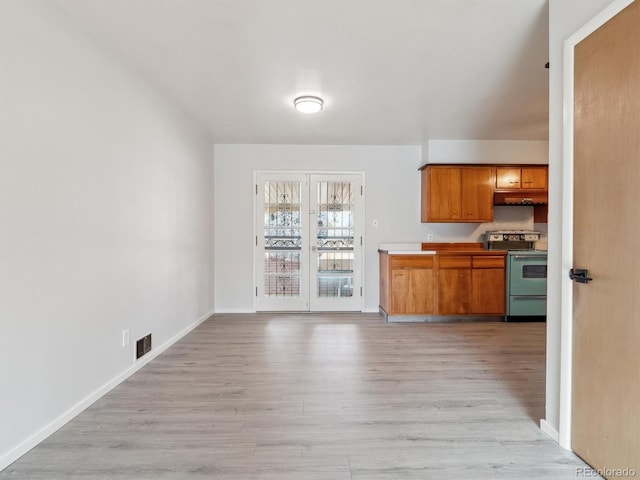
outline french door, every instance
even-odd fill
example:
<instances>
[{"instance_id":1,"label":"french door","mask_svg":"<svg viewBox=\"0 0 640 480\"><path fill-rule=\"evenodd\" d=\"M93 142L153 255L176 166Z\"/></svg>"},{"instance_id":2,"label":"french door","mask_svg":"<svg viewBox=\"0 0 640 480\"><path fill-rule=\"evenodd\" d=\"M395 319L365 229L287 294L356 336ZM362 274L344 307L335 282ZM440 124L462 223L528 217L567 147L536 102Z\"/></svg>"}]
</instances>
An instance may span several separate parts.
<instances>
[{"instance_id":1,"label":"french door","mask_svg":"<svg viewBox=\"0 0 640 480\"><path fill-rule=\"evenodd\" d=\"M362 311L363 191L363 175L351 173L320 174L277 172L255 172L255 255L254 260L255 282L255 307L257 311Z\"/></svg>"}]
</instances>

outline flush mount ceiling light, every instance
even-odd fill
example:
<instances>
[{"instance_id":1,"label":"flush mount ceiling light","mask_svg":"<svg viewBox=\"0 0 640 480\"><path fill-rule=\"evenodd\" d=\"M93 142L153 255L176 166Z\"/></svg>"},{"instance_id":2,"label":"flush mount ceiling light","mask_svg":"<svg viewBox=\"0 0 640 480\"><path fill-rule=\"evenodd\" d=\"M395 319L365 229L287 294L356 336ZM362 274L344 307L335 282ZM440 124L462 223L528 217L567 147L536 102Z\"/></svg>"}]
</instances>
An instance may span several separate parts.
<instances>
[{"instance_id":1,"label":"flush mount ceiling light","mask_svg":"<svg viewBox=\"0 0 640 480\"><path fill-rule=\"evenodd\" d=\"M323 109L323 101L320 97L312 96L301 96L294 99L294 105L297 111L304 113L316 113Z\"/></svg>"}]
</instances>

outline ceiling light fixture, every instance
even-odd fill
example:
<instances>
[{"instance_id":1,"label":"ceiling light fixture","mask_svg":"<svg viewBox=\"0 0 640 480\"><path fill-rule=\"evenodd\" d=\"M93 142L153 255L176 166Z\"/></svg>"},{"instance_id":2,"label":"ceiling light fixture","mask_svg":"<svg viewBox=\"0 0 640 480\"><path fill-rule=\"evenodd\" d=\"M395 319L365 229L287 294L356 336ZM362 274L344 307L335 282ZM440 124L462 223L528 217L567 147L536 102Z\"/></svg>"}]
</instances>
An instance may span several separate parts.
<instances>
[{"instance_id":1,"label":"ceiling light fixture","mask_svg":"<svg viewBox=\"0 0 640 480\"><path fill-rule=\"evenodd\" d=\"M301 96L294 99L294 105L297 111L304 113L316 113L322 110L324 101L320 97L312 96Z\"/></svg>"}]
</instances>

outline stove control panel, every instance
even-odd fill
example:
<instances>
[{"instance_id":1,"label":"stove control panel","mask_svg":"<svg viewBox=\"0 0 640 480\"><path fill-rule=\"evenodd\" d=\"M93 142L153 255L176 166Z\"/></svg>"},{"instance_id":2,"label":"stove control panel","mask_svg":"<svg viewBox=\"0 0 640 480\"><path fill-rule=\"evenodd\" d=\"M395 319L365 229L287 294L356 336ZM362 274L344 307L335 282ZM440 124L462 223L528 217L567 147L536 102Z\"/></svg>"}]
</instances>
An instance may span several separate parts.
<instances>
[{"instance_id":1,"label":"stove control panel","mask_svg":"<svg viewBox=\"0 0 640 480\"><path fill-rule=\"evenodd\" d=\"M540 240L540 232L517 232L487 232L487 241L491 242L502 241L515 241L536 242Z\"/></svg>"}]
</instances>

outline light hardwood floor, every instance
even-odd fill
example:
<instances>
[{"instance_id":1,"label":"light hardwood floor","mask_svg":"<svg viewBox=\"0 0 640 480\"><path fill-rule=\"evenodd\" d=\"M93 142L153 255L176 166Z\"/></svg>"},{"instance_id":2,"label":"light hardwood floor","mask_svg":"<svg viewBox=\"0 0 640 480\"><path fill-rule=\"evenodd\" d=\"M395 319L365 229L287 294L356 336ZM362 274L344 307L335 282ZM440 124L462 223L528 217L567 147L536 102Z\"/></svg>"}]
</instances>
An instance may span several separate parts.
<instances>
[{"instance_id":1,"label":"light hardwood floor","mask_svg":"<svg viewBox=\"0 0 640 480\"><path fill-rule=\"evenodd\" d=\"M524 479L575 479L584 462L540 433L537 422L544 417L545 323L520 323L388 324L377 314L269 314L237 315L217 314L0 474L0 479L144 479L301 480Z\"/></svg>"}]
</instances>

